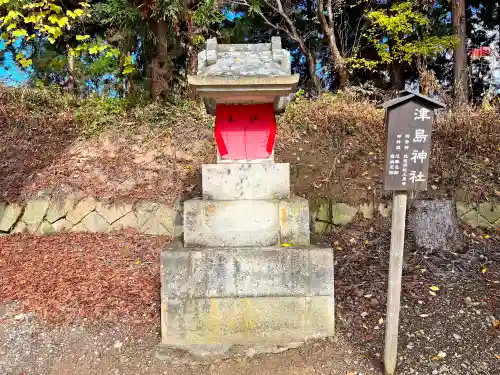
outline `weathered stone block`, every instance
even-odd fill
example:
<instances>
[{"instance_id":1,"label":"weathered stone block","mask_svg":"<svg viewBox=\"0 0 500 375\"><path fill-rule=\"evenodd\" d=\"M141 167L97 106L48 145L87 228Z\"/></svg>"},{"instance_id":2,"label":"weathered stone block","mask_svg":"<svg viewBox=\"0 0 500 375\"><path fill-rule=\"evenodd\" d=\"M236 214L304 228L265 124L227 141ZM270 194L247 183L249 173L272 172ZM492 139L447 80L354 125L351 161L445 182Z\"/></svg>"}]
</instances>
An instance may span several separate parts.
<instances>
[{"instance_id":1,"label":"weathered stone block","mask_svg":"<svg viewBox=\"0 0 500 375\"><path fill-rule=\"evenodd\" d=\"M0 217L0 231L9 232L17 221L22 212L22 207L17 204L11 204L3 209L3 213Z\"/></svg>"},{"instance_id":2,"label":"weathered stone block","mask_svg":"<svg viewBox=\"0 0 500 375\"><path fill-rule=\"evenodd\" d=\"M184 202L184 240L185 246L271 246L278 244L280 237L280 223L278 213L278 201L248 200L226 201L210 201L193 199Z\"/></svg>"},{"instance_id":3,"label":"weathered stone block","mask_svg":"<svg viewBox=\"0 0 500 375\"><path fill-rule=\"evenodd\" d=\"M500 205L495 204L491 202L483 202L485 203L481 203L478 207L478 211L488 222L492 224L496 222L496 221L500 219Z\"/></svg>"},{"instance_id":4,"label":"weathered stone block","mask_svg":"<svg viewBox=\"0 0 500 375\"><path fill-rule=\"evenodd\" d=\"M385 218L387 218L391 216L392 210L392 205L389 203L379 203L378 206L378 211L381 216Z\"/></svg>"},{"instance_id":5,"label":"weathered stone block","mask_svg":"<svg viewBox=\"0 0 500 375\"><path fill-rule=\"evenodd\" d=\"M159 208L159 204L154 202L141 202L135 207L135 211L138 222L139 227L143 227L146 223L155 213L158 209Z\"/></svg>"},{"instance_id":6,"label":"weathered stone block","mask_svg":"<svg viewBox=\"0 0 500 375\"><path fill-rule=\"evenodd\" d=\"M23 233L28 231L28 226L23 222L22 221L18 221L14 228L11 232L12 234L19 233Z\"/></svg>"},{"instance_id":7,"label":"weathered stone block","mask_svg":"<svg viewBox=\"0 0 500 375\"><path fill-rule=\"evenodd\" d=\"M168 299L162 300L162 343L169 346L181 347L200 344L211 345L215 344L234 345L258 343L285 345L291 342L301 342L312 338L332 336L334 332L334 302L332 297L323 296L315 297L271 297L239 298L211 298L184 300Z\"/></svg>"},{"instance_id":8,"label":"weathered stone block","mask_svg":"<svg viewBox=\"0 0 500 375\"><path fill-rule=\"evenodd\" d=\"M138 205L135 211L138 223L139 232L152 235L173 235L177 234L176 225L179 220L177 216L181 215L178 212L167 206L159 203L151 202L145 202Z\"/></svg>"},{"instance_id":9,"label":"weathered stone block","mask_svg":"<svg viewBox=\"0 0 500 375\"><path fill-rule=\"evenodd\" d=\"M28 202L25 208L23 215L21 219L27 226L28 231L36 231L42 222L44 218L50 203L50 201L46 200L33 200Z\"/></svg>"},{"instance_id":10,"label":"weathered stone block","mask_svg":"<svg viewBox=\"0 0 500 375\"><path fill-rule=\"evenodd\" d=\"M289 176L290 172L288 163L250 163L246 164L206 164L202 166L202 178L203 198L209 200L233 200L246 199L253 200L276 199L286 199L290 197L290 180Z\"/></svg>"},{"instance_id":11,"label":"weathered stone block","mask_svg":"<svg viewBox=\"0 0 500 375\"><path fill-rule=\"evenodd\" d=\"M92 197L83 199L76 204L66 215L66 219L74 225L78 223L85 217L93 211L95 210L96 202Z\"/></svg>"},{"instance_id":12,"label":"weathered stone block","mask_svg":"<svg viewBox=\"0 0 500 375\"><path fill-rule=\"evenodd\" d=\"M479 213L478 209L473 209L468 212L460 218L461 221L466 224L474 228L478 227L488 229L494 227L494 225L492 224L485 218Z\"/></svg>"},{"instance_id":13,"label":"weathered stone block","mask_svg":"<svg viewBox=\"0 0 500 375\"><path fill-rule=\"evenodd\" d=\"M101 233L108 232L110 227L108 222L101 216L96 212L92 212L82 219L82 220L77 226L73 227L73 231L86 231L94 233Z\"/></svg>"},{"instance_id":14,"label":"weathered stone block","mask_svg":"<svg viewBox=\"0 0 500 375\"><path fill-rule=\"evenodd\" d=\"M325 222L331 222L332 211L331 208L331 201L327 199L323 199L316 202L317 209L316 220L317 220Z\"/></svg>"},{"instance_id":15,"label":"weathered stone block","mask_svg":"<svg viewBox=\"0 0 500 375\"><path fill-rule=\"evenodd\" d=\"M362 213L363 217L366 219L372 219L374 215L374 205L371 203L364 203L359 206L359 212Z\"/></svg>"},{"instance_id":16,"label":"weathered stone block","mask_svg":"<svg viewBox=\"0 0 500 375\"><path fill-rule=\"evenodd\" d=\"M44 235L50 235L54 233L55 231L53 227L49 222L44 220L40 225L39 228L39 232Z\"/></svg>"},{"instance_id":17,"label":"weathered stone block","mask_svg":"<svg viewBox=\"0 0 500 375\"><path fill-rule=\"evenodd\" d=\"M309 203L307 199L299 197L293 197L290 199L279 201L280 225L281 243L289 243L295 245L310 245L309 210Z\"/></svg>"},{"instance_id":18,"label":"weathered stone block","mask_svg":"<svg viewBox=\"0 0 500 375\"><path fill-rule=\"evenodd\" d=\"M139 229L138 220L134 212L130 212L124 216L116 221L110 226L110 230L121 230L125 228L128 228Z\"/></svg>"},{"instance_id":19,"label":"weathered stone block","mask_svg":"<svg viewBox=\"0 0 500 375\"><path fill-rule=\"evenodd\" d=\"M315 221L314 224L314 233L319 235L328 234L332 232L332 224L321 221Z\"/></svg>"},{"instance_id":20,"label":"weathered stone block","mask_svg":"<svg viewBox=\"0 0 500 375\"><path fill-rule=\"evenodd\" d=\"M172 233L160 223L156 217L152 217L140 228L140 232L144 234L153 235L166 235L164 236L172 235Z\"/></svg>"},{"instance_id":21,"label":"weathered stone block","mask_svg":"<svg viewBox=\"0 0 500 375\"><path fill-rule=\"evenodd\" d=\"M182 247L181 241L175 241L161 255L162 342L166 345L187 348L192 345L285 344L304 341L309 338L334 335L334 300L333 254L331 249L311 246L284 248L279 247L201 248L190 249Z\"/></svg>"},{"instance_id":22,"label":"weathered stone block","mask_svg":"<svg viewBox=\"0 0 500 375\"><path fill-rule=\"evenodd\" d=\"M206 43L206 49L209 50L217 51L218 43L216 38L209 38Z\"/></svg>"},{"instance_id":23,"label":"weathered stone block","mask_svg":"<svg viewBox=\"0 0 500 375\"><path fill-rule=\"evenodd\" d=\"M278 51L282 49L282 44L281 37L277 36L273 36L272 38L271 36L271 49L274 53L274 51Z\"/></svg>"},{"instance_id":24,"label":"weathered stone block","mask_svg":"<svg viewBox=\"0 0 500 375\"><path fill-rule=\"evenodd\" d=\"M100 202L97 202L96 207L96 212L100 215L110 224L112 224L133 210L132 204L116 204L110 205L104 204Z\"/></svg>"},{"instance_id":25,"label":"weathered stone block","mask_svg":"<svg viewBox=\"0 0 500 375\"><path fill-rule=\"evenodd\" d=\"M213 50L207 50L206 53L206 58L205 62L207 66L209 66L215 64L217 61L217 52Z\"/></svg>"},{"instance_id":26,"label":"weathered stone block","mask_svg":"<svg viewBox=\"0 0 500 375\"><path fill-rule=\"evenodd\" d=\"M167 229L169 235L176 235L176 229L175 227L179 220L180 213L165 205L160 205L159 209L155 212L155 216L158 221L161 225Z\"/></svg>"},{"instance_id":27,"label":"weathered stone block","mask_svg":"<svg viewBox=\"0 0 500 375\"><path fill-rule=\"evenodd\" d=\"M56 232L58 232L66 230L70 230L73 226L73 224L67 220L63 218L64 219L57 220L56 222L52 223L52 226Z\"/></svg>"},{"instance_id":28,"label":"weathered stone block","mask_svg":"<svg viewBox=\"0 0 500 375\"><path fill-rule=\"evenodd\" d=\"M454 202L450 200L415 200L412 205L408 222L408 226L412 232L417 247L430 251L442 250L451 251L461 251L464 245L462 233L460 230Z\"/></svg>"},{"instance_id":29,"label":"weathered stone block","mask_svg":"<svg viewBox=\"0 0 500 375\"><path fill-rule=\"evenodd\" d=\"M476 209L472 209L462 216L461 215L460 220L466 224L471 226L475 228L476 227L478 227L479 216L480 216Z\"/></svg>"},{"instance_id":30,"label":"weathered stone block","mask_svg":"<svg viewBox=\"0 0 500 375\"><path fill-rule=\"evenodd\" d=\"M492 228L495 226L492 224L485 218L480 214L478 214L477 221L477 226L481 228L488 229Z\"/></svg>"},{"instance_id":31,"label":"weathered stone block","mask_svg":"<svg viewBox=\"0 0 500 375\"><path fill-rule=\"evenodd\" d=\"M457 214L459 218L466 214L475 208L475 205L464 202L457 202L456 204L456 208Z\"/></svg>"},{"instance_id":32,"label":"weathered stone block","mask_svg":"<svg viewBox=\"0 0 500 375\"><path fill-rule=\"evenodd\" d=\"M73 199L69 198L65 201L57 201L55 200L51 202L47 211L45 219L50 223L53 223L65 217L70 210L72 210L76 202Z\"/></svg>"},{"instance_id":33,"label":"weathered stone block","mask_svg":"<svg viewBox=\"0 0 500 375\"><path fill-rule=\"evenodd\" d=\"M308 246L287 248L275 247L262 248L258 247L222 248L201 248L189 249L180 247L177 241L162 253L161 268L162 296L172 298L236 297L283 296L308 296L333 295L333 257L331 249Z\"/></svg>"},{"instance_id":34,"label":"weathered stone block","mask_svg":"<svg viewBox=\"0 0 500 375\"><path fill-rule=\"evenodd\" d=\"M340 203L332 205L332 220L333 224L338 225L345 225L351 222L355 217L358 211L357 207L350 206L344 203Z\"/></svg>"},{"instance_id":35,"label":"weathered stone block","mask_svg":"<svg viewBox=\"0 0 500 375\"><path fill-rule=\"evenodd\" d=\"M309 275L310 278L309 283L310 291L311 295L333 296L334 292L334 276L333 272L334 268L333 260L333 251L329 248L316 248L312 247L309 252L309 268L310 266Z\"/></svg>"}]
</instances>

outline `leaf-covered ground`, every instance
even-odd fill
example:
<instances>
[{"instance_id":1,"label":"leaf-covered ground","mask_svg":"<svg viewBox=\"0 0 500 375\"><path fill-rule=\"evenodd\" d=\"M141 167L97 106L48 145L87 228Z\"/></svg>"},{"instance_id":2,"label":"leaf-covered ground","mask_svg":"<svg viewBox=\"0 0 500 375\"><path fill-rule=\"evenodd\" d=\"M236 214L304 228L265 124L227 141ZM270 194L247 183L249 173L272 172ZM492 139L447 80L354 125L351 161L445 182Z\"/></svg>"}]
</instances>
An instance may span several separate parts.
<instances>
[{"instance_id":1,"label":"leaf-covered ground","mask_svg":"<svg viewBox=\"0 0 500 375\"><path fill-rule=\"evenodd\" d=\"M147 236L124 232L114 235L69 233L51 236L16 235L0 237L0 267L2 275L0 289L0 300L3 304L19 301L24 309L35 313L42 319L48 322L61 324L86 319L90 321L114 322L118 319L128 324L143 325L145 321L155 323L159 322L159 254L171 238Z\"/></svg>"},{"instance_id":2,"label":"leaf-covered ground","mask_svg":"<svg viewBox=\"0 0 500 375\"><path fill-rule=\"evenodd\" d=\"M332 239L335 249L337 335L333 339L314 341L300 348L277 354L218 361L211 364L197 364L187 357L173 353L170 361L164 362L155 358L155 351L159 341L159 253L171 239L126 233L109 235L65 234L44 237L31 235L0 237L0 265L2 272L0 292L0 373L16 375L45 374L121 374L125 375L148 374L191 375L197 374L224 375L245 374L266 375L270 374L380 375L384 333L389 241L389 223L364 222L336 231ZM462 253L443 253L425 254L414 250L409 239L405 256L399 348L398 374L496 375L500 374L500 234L493 232L488 234L464 228L468 244Z\"/></svg>"}]
</instances>

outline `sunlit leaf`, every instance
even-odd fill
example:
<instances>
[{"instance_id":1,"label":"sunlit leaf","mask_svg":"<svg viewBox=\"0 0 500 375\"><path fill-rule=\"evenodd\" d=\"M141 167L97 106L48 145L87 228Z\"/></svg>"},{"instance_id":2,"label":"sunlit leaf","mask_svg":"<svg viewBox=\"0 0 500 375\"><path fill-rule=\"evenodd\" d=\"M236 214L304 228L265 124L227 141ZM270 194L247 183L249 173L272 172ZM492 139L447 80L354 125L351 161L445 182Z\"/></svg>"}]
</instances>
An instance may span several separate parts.
<instances>
[{"instance_id":1,"label":"sunlit leaf","mask_svg":"<svg viewBox=\"0 0 500 375\"><path fill-rule=\"evenodd\" d=\"M69 23L69 19L67 17L63 17L59 19L58 18L57 22L60 27L63 27Z\"/></svg>"},{"instance_id":2,"label":"sunlit leaf","mask_svg":"<svg viewBox=\"0 0 500 375\"><path fill-rule=\"evenodd\" d=\"M438 361L442 360L446 357L446 353L442 351L439 351L437 355L432 358L433 361Z\"/></svg>"},{"instance_id":3,"label":"sunlit leaf","mask_svg":"<svg viewBox=\"0 0 500 375\"><path fill-rule=\"evenodd\" d=\"M12 34L14 38L15 37L17 38L23 36L28 35L28 32L24 29L17 29L19 30L15 30Z\"/></svg>"},{"instance_id":4,"label":"sunlit leaf","mask_svg":"<svg viewBox=\"0 0 500 375\"><path fill-rule=\"evenodd\" d=\"M62 7L59 6L55 4L51 3L50 4L49 6L51 10L57 13L63 12L62 11Z\"/></svg>"},{"instance_id":5,"label":"sunlit leaf","mask_svg":"<svg viewBox=\"0 0 500 375\"><path fill-rule=\"evenodd\" d=\"M52 24L56 24L58 21L58 17L54 14L53 14L49 16L48 19Z\"/></svg>"}]
</instances>

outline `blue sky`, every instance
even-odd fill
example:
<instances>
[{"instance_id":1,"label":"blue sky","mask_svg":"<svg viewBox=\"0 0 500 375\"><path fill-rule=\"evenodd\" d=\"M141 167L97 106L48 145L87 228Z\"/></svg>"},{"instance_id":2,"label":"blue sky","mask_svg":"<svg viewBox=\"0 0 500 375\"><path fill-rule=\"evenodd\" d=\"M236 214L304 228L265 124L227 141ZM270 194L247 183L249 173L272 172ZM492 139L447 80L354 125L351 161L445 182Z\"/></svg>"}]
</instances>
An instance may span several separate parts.
<instances>
[{"instance_id":1,"label":"blue sky","mask_svg":"<svg viewBox=\"0 0 500 375\"><path fill-rule=\"evenodd\" d=\"M4 63L0 67L0 80L3 84L11 86L17 86L21 85L27 81L29 77L29 72L24 71L18 68L15 62L13 54L10 52L5 52L5 44L2 39L0 42L0 49L4 54ZM13 45L16 47L20 47L20 42L17 42Z\"/></svg>"}]
</instances>

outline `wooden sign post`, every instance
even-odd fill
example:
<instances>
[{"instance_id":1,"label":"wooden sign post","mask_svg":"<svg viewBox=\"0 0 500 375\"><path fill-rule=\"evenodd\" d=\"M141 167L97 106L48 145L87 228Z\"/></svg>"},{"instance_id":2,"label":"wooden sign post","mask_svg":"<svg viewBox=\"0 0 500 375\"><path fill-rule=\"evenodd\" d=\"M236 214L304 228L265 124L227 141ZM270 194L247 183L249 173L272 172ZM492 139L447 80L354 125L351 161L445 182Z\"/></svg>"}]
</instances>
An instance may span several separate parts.
<instances>
[{"instance_id":1,"label":"wooden sign post","mask_svg":"<svg viewBox=\"0 0 500 375\"><path fill-rule=\"evenodd\" d=\"M384 189L394 192L392 208L392 218L387 306L385 340L384 365L386 375L394 375L396 366L402 272L407 199L407 192L427 190L427 184L431 144L432 125L435 109L444 107L444 105L426 96L408 91L403 91L402 96L387 102L381 106L386 109L386 150L384 180Z\"/></svg>"}]
</instances>

